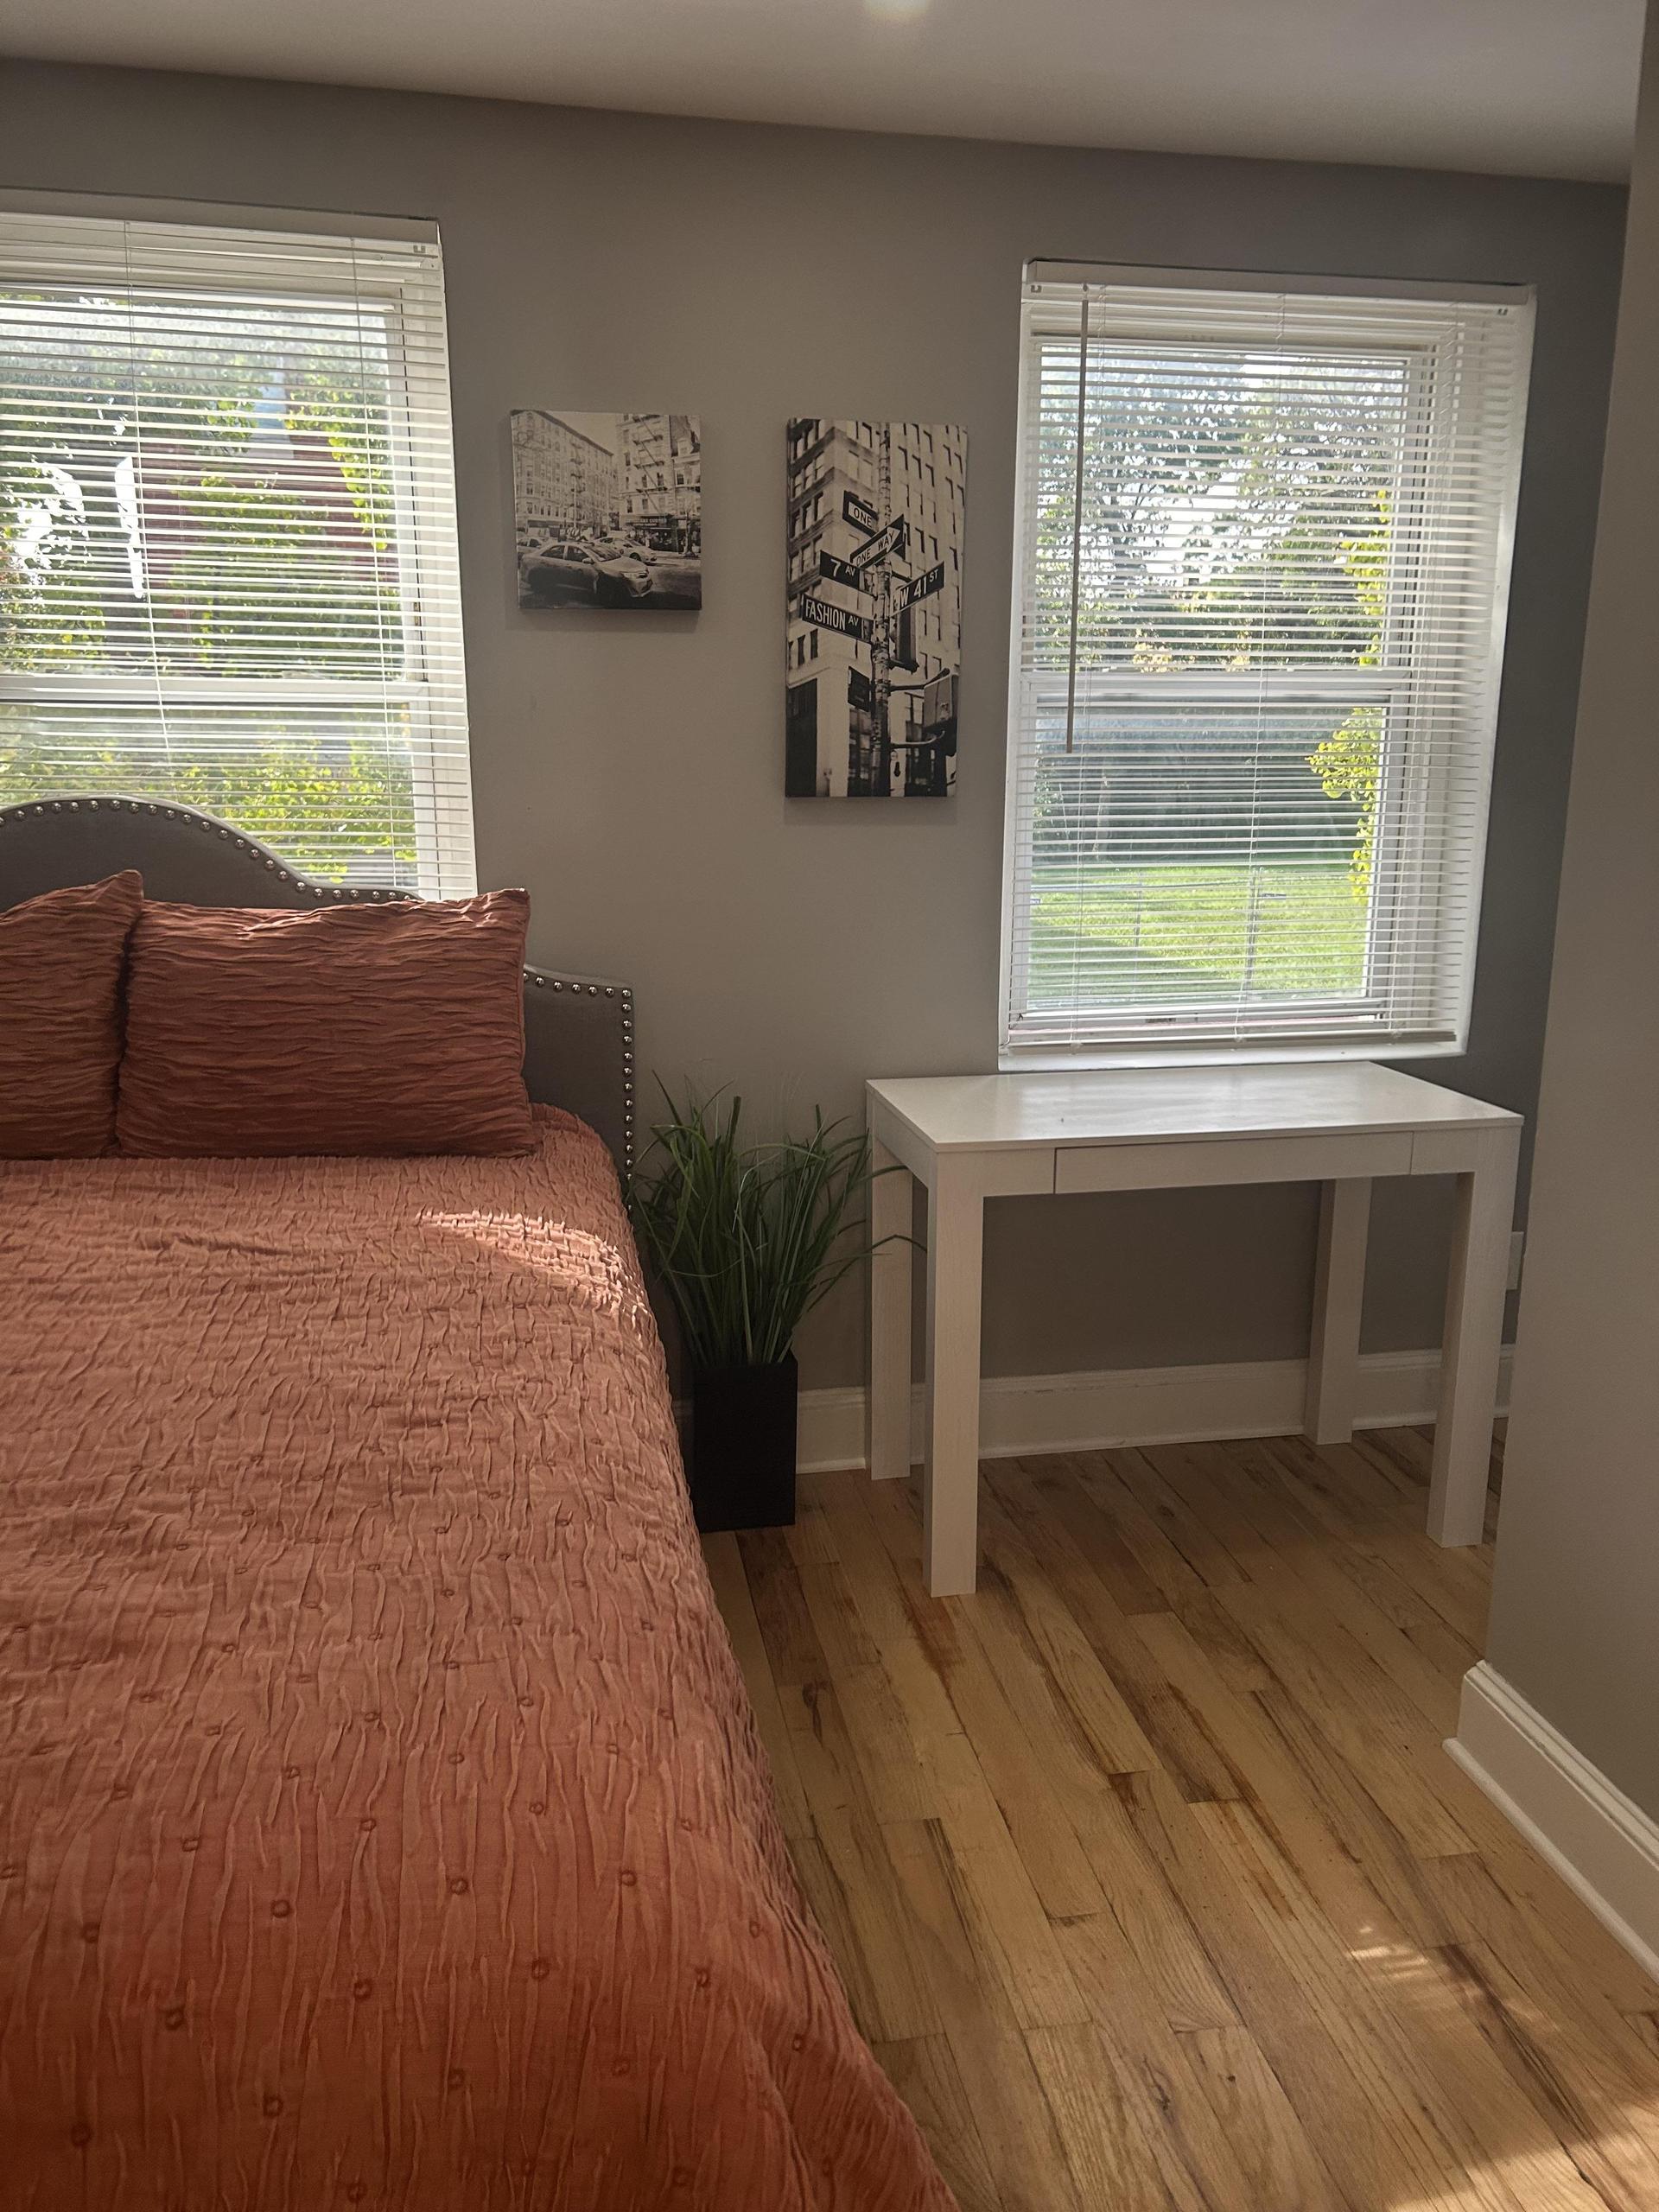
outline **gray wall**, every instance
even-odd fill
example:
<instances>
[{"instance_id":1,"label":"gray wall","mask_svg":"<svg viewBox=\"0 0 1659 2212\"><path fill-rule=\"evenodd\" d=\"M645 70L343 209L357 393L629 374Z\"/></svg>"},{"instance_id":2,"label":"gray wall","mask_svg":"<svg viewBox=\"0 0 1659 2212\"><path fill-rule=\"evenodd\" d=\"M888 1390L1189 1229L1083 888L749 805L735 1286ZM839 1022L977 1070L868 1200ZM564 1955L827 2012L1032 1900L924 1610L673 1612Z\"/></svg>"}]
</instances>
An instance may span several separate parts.
<instances>
[{"instance_id":1,"label":"gray wall","mask_svg":"<svg viewBox=\"0 0 1659 2212\"><path fill-rule=\"evenodd\" d=\"M530 886L536 956L626 976L639 989L642 1066L736 1084L765 1116L784 1100L855 1109L863 1076L994 1066L1020 278L1027 257L1536 283L1541 304L1472 1050L1428 1071L1529 1114L1534 1106L1617 277L1623 197L1611 188L1411 172L1059 150L708 124L228 80L14 66L0 83L0 184L436 217L446 250L480 862L483 880ZM945 803L840 807L782 798L783 423L791 413L958 420L969 429L961 796ZM1313 1213L1306 1190L1007 1203L990 1210L985 1363L996 1373L1294 1356L1306 1341ZM706 607L701 617L523 614L513 602L506 416L524 405L698 410L705 435ZM1400 1350L1438 1340L1446 1210L1439 1192L1381 1194L1368 1301L1367 1346ZM815 1323L803 1352L810 1384L861 1376L860 1300L851 1289Z\"/></svg>"},{"instance_id":2,"label":"gray wall","mask_svg":"<svg viewBox=\"0 0 1659 2212\"><path fill-rule=\"evenodd\" d=\"M1490 1649L1491 1662L1649 1814L1659 1816L1659 747L1656 742L1654 525L1659 505L1659 42L1649 34L1613 391L1545 1059L1532 1235L1522 1304L1516 1402L1510 1432Z\"/></svg>"}]
</instances>

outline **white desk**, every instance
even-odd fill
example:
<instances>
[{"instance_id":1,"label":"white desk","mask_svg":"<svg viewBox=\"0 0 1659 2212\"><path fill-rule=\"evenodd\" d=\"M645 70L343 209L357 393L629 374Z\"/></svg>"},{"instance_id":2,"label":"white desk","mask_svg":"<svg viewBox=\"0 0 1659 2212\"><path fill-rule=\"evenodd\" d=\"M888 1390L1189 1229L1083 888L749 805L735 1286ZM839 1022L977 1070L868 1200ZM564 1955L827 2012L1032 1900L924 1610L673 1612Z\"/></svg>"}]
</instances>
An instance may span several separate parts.
<instances>
[{"instance_id":1,"label":"white desk","mask_svg":"<svg viewBox=\"0 0 1659 2212\"><path fill-rule=\"evenodd\" d=\"M886 1170L873 1185L872 1350L868 1461L875 1479L908 1472L911 1372L911 1178L927 1189L925 1562L929 1591L938 1596L971 1592L976 1580L982 1240L984 1200L1006 1196L1307 1180L1323 1185L1306 1426L1315 1442L1346 1441L1352 1434L1370 1182L1378 1176L1446 1174L1457 1178L1457 1205L1429 1499L1428 1531L1442 1545L1476 1543L1483 1531L1521 1120L1516 1114L1370 1064L1338 1063L881 1080L866 1084L874 1166Z\"/></svg>"}]
</instances>

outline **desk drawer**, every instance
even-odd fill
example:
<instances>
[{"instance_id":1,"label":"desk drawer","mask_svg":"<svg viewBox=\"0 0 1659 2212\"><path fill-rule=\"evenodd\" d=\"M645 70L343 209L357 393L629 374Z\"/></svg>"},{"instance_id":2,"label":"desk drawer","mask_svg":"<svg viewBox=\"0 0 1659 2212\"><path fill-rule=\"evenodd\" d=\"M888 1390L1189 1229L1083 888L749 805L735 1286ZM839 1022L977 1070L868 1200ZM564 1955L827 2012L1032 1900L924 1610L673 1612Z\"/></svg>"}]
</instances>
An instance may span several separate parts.
<instances>
[{"instance_id":1,"label":"desk drawer","mask_svg":"<svg viewBox=\"0 0 1659 2212\"><path fill-rule=\"evenodd\" d=\"M1409 1131L1383 1133L1191 1141L1060 1147L1055 1154L1055 1192L1337 1179L1410 1173L1414 1141Z\"/></svg>"}]
</instances>

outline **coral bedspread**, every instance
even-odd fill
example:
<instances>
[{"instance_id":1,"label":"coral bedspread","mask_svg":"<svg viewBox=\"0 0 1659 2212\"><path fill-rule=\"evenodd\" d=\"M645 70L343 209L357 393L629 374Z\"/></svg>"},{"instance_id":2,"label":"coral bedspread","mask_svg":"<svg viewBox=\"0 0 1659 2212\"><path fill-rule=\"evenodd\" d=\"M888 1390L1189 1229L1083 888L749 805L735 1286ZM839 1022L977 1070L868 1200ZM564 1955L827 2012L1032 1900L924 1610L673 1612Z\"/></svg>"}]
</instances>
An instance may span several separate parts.
<instances>
[{"instance_id":1,"label":"coral bedspread","mask_svg":"<svg viewBox=\"0 0 1659 2212\"><path fill-rule=\"evenodd\" d=\"M607 1154L582 1124L543 1110L536 1154L507 1160L88 1161L0 1166L0 2196L7 2209L477 2212L521 2205L588 2212L754 2212L950 2206L912 2123L856 2034L829 1955L796 1890L742 1684L702 1569L681 1484L663 1363Z\"/></svg>"}]
</instances>

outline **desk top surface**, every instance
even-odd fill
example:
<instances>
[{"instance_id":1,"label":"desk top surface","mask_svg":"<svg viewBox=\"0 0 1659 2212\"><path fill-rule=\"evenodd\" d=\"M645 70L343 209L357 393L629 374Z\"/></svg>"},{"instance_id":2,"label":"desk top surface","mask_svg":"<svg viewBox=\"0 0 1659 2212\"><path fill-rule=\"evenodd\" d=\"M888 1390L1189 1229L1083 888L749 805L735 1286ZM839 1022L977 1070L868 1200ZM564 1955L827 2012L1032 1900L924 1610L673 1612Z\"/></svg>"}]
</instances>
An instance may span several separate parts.
<instances>
[{"instance_id":1,"label":"desk top surface","mask_svg":"<svg viewBox=\"0 0 1659 2212\"><path fill-rule=\"evenodd\" d=\"M935 1150L982 1150L1027 1146L1135 1143L1414 1130L1473 1124L1519 1126L1521 1116L1370 1062L1328 1062L1224 1066L1055 1071L874 1080L866 1089Z\"/></svg>"}]
</instances>

